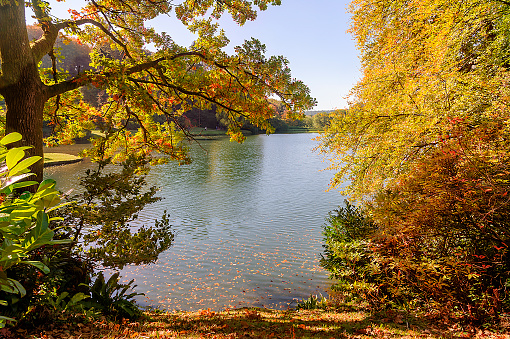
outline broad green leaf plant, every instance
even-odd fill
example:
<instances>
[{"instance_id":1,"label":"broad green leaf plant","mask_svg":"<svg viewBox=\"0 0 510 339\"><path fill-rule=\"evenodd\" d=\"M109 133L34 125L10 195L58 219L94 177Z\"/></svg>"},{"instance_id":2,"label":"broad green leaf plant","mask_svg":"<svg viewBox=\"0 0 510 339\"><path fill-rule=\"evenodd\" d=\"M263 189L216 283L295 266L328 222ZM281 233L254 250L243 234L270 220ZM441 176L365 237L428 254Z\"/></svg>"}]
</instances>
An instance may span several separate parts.
<instances>
[{"instance_id":1,"label":"broad green leaf plant","mask_svg":"<svg viewBox=\"0 0 510 339\"><path fill-rule=\"evenodd\" d=\"M14 147L9 149L8 146L20 141L23 137L18 133L12 133L7 135L0 140L0 290L9 293L18 294L22 297L26 295L26 291L19 281L8 277L8 269L16 265L30 265L35 267L45 274L49 273L49 268L42 262L29 260L30 252L47 245L58 245L67 243L71 240L54 240L54 231L48 226L52 220L48 215L51 210L55 209L60 202L59 192L55 188L55 182L51 180L46 180L40 183L35 193L25 192L19 195L20 189L39 184L34 181L21 181L33 175L27 168L42 158L38 156L25 158L25 150L29 147ZM11 321L14 319L0 316L0 328L5 326L6 321ZM7 301L0 301L0 305L7 306Z\"/></svg>"}]
</instances>

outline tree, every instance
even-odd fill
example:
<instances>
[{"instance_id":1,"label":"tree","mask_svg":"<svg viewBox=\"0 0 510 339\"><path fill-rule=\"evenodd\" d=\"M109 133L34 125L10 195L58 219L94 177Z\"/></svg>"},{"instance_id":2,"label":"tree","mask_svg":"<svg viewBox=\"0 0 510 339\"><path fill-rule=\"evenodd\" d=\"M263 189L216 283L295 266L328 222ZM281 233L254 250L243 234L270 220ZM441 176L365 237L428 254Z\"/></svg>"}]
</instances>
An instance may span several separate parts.
<instances>
[{"instance_id":1,"label":"tree","mask_svg":"<svg viewBox=\"0 0 510 339\"><path fill-rule=\"evenodd\" d=\"M293 79L284 57L266 57L264 45L254 38L235 48L236 55L229 55L221 49L230 42L214 21L227 12L240 25L257 17L256 7L263 11L270 5L280 5L280 0L233 1L187 0L175 5L172 1L90 0L82 10L72 10L72 20L60 20L53 17L48 3L41 0L22 1L0 0L0 94L5 101L5 131L18 132L25 136L22 144L34 146L33 154L42 155L43 140L42 129L44 119L54 126L53 136L45 141L53 143L68 139L91 125L91 121L102 121L106 137L96 141L94 150L87 153L94 158L114 157L119 160L131 153L147 155L156 150L167 155L169 159L186 160L186 155L180 142L186 134L178 123L177 116L193 107L206 108L213 104L234 122L241 116L264 129L269 128L267 120L274 115L266 99L277 94L291 111L301 112L313 106L315 101L309 94L309 89L300 81ZM84 70L71 78L59 71L54 51L55 42L59 34L67 37L72 36L93 48L91 70ZM199 36L190 48L178 46L169 35L144 26L144 22L159 15L172 15ZM96 110L81 102L77 88L92 85L106 90L108 98L102 108ZM25 19L25 5L31 7L44 33L40 39L29 42ZM52 71L40 73L37 66L45 54L52 56ZM228 128L232 139L243 140L238 126L235 122ZM140 128L136 133L129 132L125 126L134 121ZM167 121L161 125L153 121L152 115L163 115ZM31 169L41 178L42 162ZM147 44L155 45L156 51L147 51Z\"/></svg>"},{"instance_id":2,"label":"tree","mask_svg":"<svg viewBox=\"0 0 510 339\"><path fill-rule=\"evenodd\" d=\"M333 161L331 168L338 169L332 185L339 185L342 180L351 179L346 191L360 204L365 218L375 225L373 231L362 238L369 244L360 248L354 241L344 241L344 247L335 247L339 241L332 238L333 259L340 261L340 268L349 263L345 254L360 253L369 258L370 265L360 262L359 269L375 268L364 276L351 276L359 286L377 287L374 296L384 303L415 305L443 317L462 317L472 322L498 321L500 314L509 310L507 287L510 279L508 212L510 116L509 69L510 5L503 1L477 1L422 0L410 2L397 0L383 2L356 0L352 2L353 22L352 29L362 54L363 79L352 90L352 104L346 114L336 113L322 139L322 149ZM330 259L329 264L339 265Z\"/></svg>"},{"instance_id":3,"label":"tree","mask_svg":"<svg viewBox=\"0 0 510 339\"><path fill-rule=\"evenodd\" d=\"M160 253L168 249L172 245L174 237L166 210L160 220L156 220L154 226L143 226L134 228L131 222L138 218L138 214L146 206L162 199L161 197L156 197L157 187L146 187L145 175L148 171L146 158L131 156L122 163L122 170L110 172L104 168L109 163L105 161L99 162L97 170L87 170L85 176L80 179L80 193L70 198L70 204L60 210L61 220L57 221L60 237L73 239L73 245L69 254L81 257L84 261L105 267L121 269L128 264L148 264L156 261Z\"/></svg>"},{"instance_id":4,"label":"tree","mask_svg":"<svg viewBox=\"0 0 510 339\"><path fill-rule=\"evenodd\" d=\"M355 35L362 58L363 79L351 90L351 107L346 115L336 114L327 133L323 136L323 150L336 155L332 167L340 170L334 179L335 186L345 179L350 179L349 192L357 199L369 199L389 182L405 177L412 168L411 163L436 147L443 138L457 138L461 136L450 131L451 123L459 122L468 128L463 131L471 131L475 128L483 129L486 123L503 124L508 118L508 100L506 83L508 62L508 5L498 1L435 1L421 0L417 2L394 1L382 2L359 0L352 3L353 22L350 31Z\"/></svg>"},{"instance_id":5,"label":"tree","mask_svg":"<svg viewBox=\"0 0 510 339\"><path fill-rule=\"evenodd\" d=\"M317 130L323 130L327 127L329 122L331 118L329 113L316 113L318 114L313 115L311 121L312 119L312 127ZM345 110L339 110L340 115L343 112L345 115Z\"/></svg>"}]
</instances>

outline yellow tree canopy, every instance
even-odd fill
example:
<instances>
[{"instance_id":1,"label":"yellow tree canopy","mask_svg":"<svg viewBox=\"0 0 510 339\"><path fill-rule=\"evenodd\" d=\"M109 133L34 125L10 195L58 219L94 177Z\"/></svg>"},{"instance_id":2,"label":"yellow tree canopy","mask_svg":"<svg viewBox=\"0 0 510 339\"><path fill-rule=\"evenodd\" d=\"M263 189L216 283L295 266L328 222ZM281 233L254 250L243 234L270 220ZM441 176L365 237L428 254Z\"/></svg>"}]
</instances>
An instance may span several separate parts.
<instances>
[{"instance_id":1,"label":"yellow tree canopy","mask_svg":"<svg viewBox=\"0 0 510 339\"><path fill-rule=\"evenodd\" d=\"M345 180L350 181L347 190L355 200L369 200L384 187L408 175L415 162L446 140L455 140L459 143L467 143L488 130L497 129L497 138L505 141L508 136L509 102L510 96L508 80L510 32L509 27L510 5L503 1L395 0L389 1L367 0L354 0L351 4L352 19L351 32L355 36L362 60L362 78L352 90L350 108L347 114L339 113L335 115L328 130L321 137L321 150L331 157L331 169L338 170L331 184L335 188ZM485 156L497 156L494 149L485 149Z\"/></svg>"}]
</instances>

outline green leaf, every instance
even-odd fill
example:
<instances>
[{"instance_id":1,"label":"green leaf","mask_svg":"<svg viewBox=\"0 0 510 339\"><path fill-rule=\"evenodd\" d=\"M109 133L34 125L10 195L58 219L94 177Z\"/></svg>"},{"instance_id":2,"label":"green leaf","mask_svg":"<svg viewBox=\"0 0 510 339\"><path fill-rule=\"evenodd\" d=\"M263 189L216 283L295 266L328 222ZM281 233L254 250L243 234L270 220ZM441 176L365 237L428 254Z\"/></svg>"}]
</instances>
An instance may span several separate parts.
<instances>
[{"instance_id":1,"label":"green leaf","mask_svg":"<svg viewBox=\"0 0 510 339\"><path fill-rule=\"evenodd\" d=\"M53 240L48 243L50 245L60 245L69 244L73 242L73 240L71 239L61 239L59 240Z\"/></svg>"},{"instance_id":2,"label":"green leaf","mask_svg":"<svg viewBox=\"0 0 510 339\"><path fill-rule=\"evenodd\" d=\"M37 221L36 225L25 239L22 244L28 251L32 250L39 247L50 243L53 237L54 233L48 226L49 222L47 214L42 211L39 211L37 217Z\"/></svg>"},{"instance_id":3,"label":"green leaf","mask_svg":"<svg viewBox=\"0 0 510 339\"><path fill-rule=\"evenodd\" d=\"M35 206L25 205L27 206L20 206L15 210L11 211L9 218L11 222L18 222L25 219L31 219L31 218L37 211L37 210Z\"/></svg>"},{"instance_id":4,"label":"green leaf","mask_svg":"<svg viewBox=\"0 0 510 339\"><path fill-rule=\"evenodd\" d=\"M24 297L26 295L26 291L24 287L18 281L13 279L8 279L15 285L17 290L18 290L21 297Z\"/></svg>"},{"instance_id":5,"label":"green leaf","mask_svg":"<svg viewBox=\"0 0 510 339\"><path fill-rule=\"evenodd\" d=\"M59 304L63 301L62 300L66 298L69 294L68 292L64 292L60 294L55 302L56 305L61 305Z\"/></svg>"},{"instance_id":6,"label":"green leaf","mask_svg":"<svg viewBox=\"0 0 510 339\"><path fill-rule=\"evenodd\" d=\"M51 187L46 187L42 190L38 190L33 196L31 200L40 209L53 207L59 204L61 200L58 191Z\"/></svg>"},{"instance_id":7,"label":"green leaf","mask_svg":"<svg viewBox=\"0 0 510 339\"><path fill-rule=\"evenodd\" d=\"M6 164L9 169L11 169L20 161L25 157L25 153L24 151L25 149L29 149L31 147L17 147L9 150L6 156Z\"/></svg>"},{"instance_id":8,"label":"green leaf","mask_svg":"<svg viewBox=\"0 0 510 339\"><path fill-rule=\"evenodd\" d=\"M3 324L1 323L7 321L16 322L16 320L15 319L3 316L0 315L0 325ZM3 305L4 300L1 300L0 303L0 305ZM3 306L7 306L7 302L6 304ZM2 328L2 326L0 326L0 328Z\"/></svg>"},{"instance_id":9,"label":"green leaf","mask_svg":"<svg viewBox=\"0 0 510 339\"><path fill-rule=\"evenodd\" d=\"M0 140L0 144L5 145L9 144L22 140L22 135L16 131L5 136Z\"/></svg>"},{"instance_id":10,"label":"green leaf","mask_svg":"<svg viewBox=\"0 0 510 339\"><path fill-rule=\"evenodd\" d=\"M1 256L0 257L0 266L4 271L9 268L18 263L26 256L26 251L23 247L18 244L10 242L8 246L2 246L0 249ZM7 242L6 239L4 239L4 242Z\"/></svg>"},{"instance_id":11,"label":"green leaf","mask_svg":"<svg viewBox=\"0 0 510 339\"><path fill-rule=\"evenodd\" d=\"M89 298L90 298L90 296L85 294L81 292L77 293L71 298L69 304L74 305L81 301L82 300Z\"/></svg>"},{"instance_id":12,"label":"green leaf","mask_svg":"<svg viewBox=\"0 0 510 339\"><path fill-rule=\"evenodd\" d=\"M52 188L56 185L56 181L52 179L45 179L40 183L37 191L40 191L47 188Z\"/></svg>"},{"instance_id":13,"label":"green leaf","mask_svg":"<svg viewBox=\"0 0 510 339\"><path fill-rule=\"evenodd\" d=\"M22 285L16 280L9 278L5 279L0 279L0 289L8 293L17 294L19 293L22 297L26 295L26 291Z\"/></svg>"},{"instance_id":14,"label":"green leaf","mask_svg":"<svg viewBox=\"0 0 510 339\"><path fill-rule=\"evenodd\" d=\"M48 213L56 209L58 209L68 205L73 204L73 201L69 201L61 204L47 209L46 212ZM61 220L61 218L53 217L55 218L51 218L50 220Z\"/></svg>"},{"instance_id":15,"label":"green leaf","mask_svg":"<svg viewBox=\"0 0 510 339\"><path fill-rule=\"evenodd\" d=\"M20 162L10 171L9 176L14 176L22 172L28 168L30 166L41 160L41 156L35 156L24 159Z\"/></svg>"},{"instance_id":16,"label":"green leaf","mask_svg":"<svg viewBox=\"0 0 510 339\"><path fill-rule=\"evenodd\" d=\"M8 194L12 193L15 189L30 186L34 184L34 183L37 184L37 182L31 181L27 181L19 183L16 182L19 181L30 176L36 175L32 173L26 173L21 175L13 176L9 177L2 185L2 189L0 191L2 193Z\"/></svg>"},{"instance_id":17,"label":"green leaf","mask_svg":"<svg viewBox=\"0 0 510 339\"><path fill-rule=\"evenodd\" d=\"M42 271L44 274L48 274L50 271L50 270L46 265L39 261L22 261L19 263L30 265L35 267Z\"/></svg>"}]
</instances>

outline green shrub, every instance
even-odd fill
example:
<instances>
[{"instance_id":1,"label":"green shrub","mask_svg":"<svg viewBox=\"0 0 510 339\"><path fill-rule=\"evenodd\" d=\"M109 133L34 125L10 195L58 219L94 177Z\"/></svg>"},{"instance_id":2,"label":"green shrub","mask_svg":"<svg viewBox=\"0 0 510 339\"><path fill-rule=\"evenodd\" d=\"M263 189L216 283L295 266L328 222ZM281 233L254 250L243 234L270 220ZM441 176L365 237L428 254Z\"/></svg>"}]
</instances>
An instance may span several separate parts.
<instances>
[{"instance_id":1,"label":"green shrub","mask_svg":"<svg viewBox=\"0 0 510 339\"><path fill-rule=\"evenodd\" d=\"M129 292L137 285L133 285L134 280L132 280L126 284L119 283L119 273L113 274L106 282L102 272L99 272L94 283L90 287L90 291L91 299L84 302L86 307L100 310L106 314L116 316L123 318L135 319L140 317L142 313L138 306L134 302L133 298L138 295L144 295L140 293Z\"/></svg>"},{"instance_id":2,"label":"green shrub","mask_svg":"<svg viewBox=\"0 0 510 339\"><path fill-rule=\"evenodd\" d=\"M377 291L377 285L379 281L379 268L374 260L374 254L370 249L370 235L374 233L377 228L369 219L365 217L360 209L345 201L345 206L330 213L324 228L324 253L321 257L321 265L330 272L330 277L336 281L332 289L342 294L347 300L366 299L368 295L375 295Z\"/></svg>"},{"instance_id":3,"label":"green shrub","mask_svg":"<svg viewBox=\"0 0 510 339\"><path fill-rule=\"evenodd\" d=\"M0 171L0 263L0 290L2 291L0 305L9 309L15 308L15 304L20 300L17 296L24 297L28 292L18 278L12 276L13 271L21 265L30 266L45 274L50 272L48 266L40 260L31 260L31 255L37 250L46 246L56 246L69 243L69 240L54 240L54 230L50 228L50 220L48 213L60 203L59 193L55 188L55 182L51 180L46 180L40 183L35 193L25 192L19 195L20 189L39 184L33 181L20 181L32 176L28 169L29 166L40 160L40 157L33 157L25 158L25 150L30 147L15 147L8 150L6 146L21 140L22 136L18 133L11 133L0 140L0 161L2 165ZM0 327L5 327L6 321L10 321L14 319L4 316L0 316Z\"/></svg>"}]
</instances>

